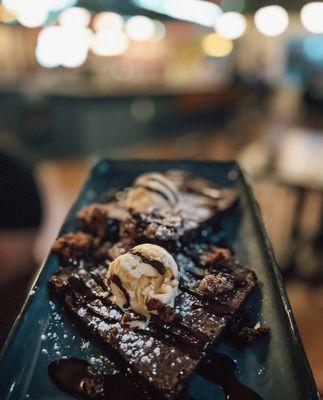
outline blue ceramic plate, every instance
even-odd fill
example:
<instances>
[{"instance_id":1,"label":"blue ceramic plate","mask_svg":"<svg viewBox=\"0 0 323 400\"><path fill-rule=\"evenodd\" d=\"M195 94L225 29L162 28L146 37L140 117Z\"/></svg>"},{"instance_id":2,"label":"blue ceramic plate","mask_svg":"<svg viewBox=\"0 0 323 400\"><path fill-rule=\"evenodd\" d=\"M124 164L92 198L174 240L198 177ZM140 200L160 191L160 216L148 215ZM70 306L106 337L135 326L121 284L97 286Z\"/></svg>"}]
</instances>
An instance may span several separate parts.
<instances>
[{"instance_id":1,"label":"blue ceramic plate","mask_svg":"<svg viewBox=\"0 0 323 400\"><path fill-rule=\"evenodd\" d=\"M94 168L78 199L72 208L60 233L76 230L74 217L77 210L91 202L100 200L103 193L112 188L120 188L130 184L137 175L150 171L161 171L172 168L185 170L207 178L221 185L232 186L238 189L241 199L240 204L223 222L223 230L229 242L235 249L239 262L255 271L259 279L259 290L252 294L246 305L250 312L255 323L259 321L271 329L271 339L269 344L261 344L238 351L225 342L219 343L219 351L224 353L235 359L238 365L237 376L240 381L253 389L266 400L306 400L318 398L311 370L304 352L274 256L260 217L259 208L239 167L236 163L180 161L176 162L160 161L114 161L102 160ZM48 375L47 368L50 362L63 356L72 356L85 359L101 370L107 371L111 370L111 364L95 341L65 316L58 305L49 299L47 285L48 279L58 268L58 263L54 254L50 253L32 290L21 315L18 319L2 354L0 364L0 396L2 400L39 399L71 399L69 395L59 390L51 381ZM221 388L197 376L193 376L189 388L190 395L196 400L223 400L225 396Z\"/></svg>"}]
</instances>

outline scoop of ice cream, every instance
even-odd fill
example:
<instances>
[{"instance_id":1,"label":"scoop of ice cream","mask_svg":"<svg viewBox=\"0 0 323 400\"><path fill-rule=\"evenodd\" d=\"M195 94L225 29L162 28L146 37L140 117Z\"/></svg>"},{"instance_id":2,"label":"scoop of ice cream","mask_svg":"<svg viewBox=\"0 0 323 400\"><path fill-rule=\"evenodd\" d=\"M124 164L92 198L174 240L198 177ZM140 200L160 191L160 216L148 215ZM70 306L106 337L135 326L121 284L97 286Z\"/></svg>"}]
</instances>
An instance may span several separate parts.
<instances>
[{"instance_id":1,"label":"scoop of ice cream","mask_svg":"<svg viewBox=\"0 0 323 400\"><path fill-rule=\"evenodd\" d=\"M143 244L134 247L131 251L118 257L110 264L107 275L107 280L110 288L114 296L114 300L119 307L123 309L131 309L135 312L144 316L149 320L152 313L157 315L162 308L170 307L174 307L174 301L177 294L179 279L179 274L177 265L173 257L163 248L159 246L151 244Z\"/></svg>"},{"instance_id":2,"label":"scoop of ice cream","mask_svg":"<svg viewBox=\"0 0 323 400\"><path fill-rule=\"evenodd\" d=\"M141 175L136 179L132 188L130 188L126 196L125 201L126 207L131 208L137 211L146 211L150 209L156 208L158 209L168 207L174 207L178 201L178 191L173 182L160 173L147 173Z\"/></svg>"}]
</instances>

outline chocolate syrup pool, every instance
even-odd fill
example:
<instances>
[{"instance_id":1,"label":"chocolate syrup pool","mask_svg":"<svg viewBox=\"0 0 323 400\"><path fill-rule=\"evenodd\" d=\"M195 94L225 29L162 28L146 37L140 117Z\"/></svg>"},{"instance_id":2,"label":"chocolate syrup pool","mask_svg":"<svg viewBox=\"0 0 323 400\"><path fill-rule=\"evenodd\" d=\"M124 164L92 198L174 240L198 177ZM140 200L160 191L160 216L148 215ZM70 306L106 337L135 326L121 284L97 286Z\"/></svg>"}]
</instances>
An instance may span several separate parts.
<instances>
[{"instance_id":1,"label":"chocolate syrup pool","mask_svg":"<svg viewBox=\"0 0 323 400\"><path fill-rule=\"evenodd\" d=\"M118 400L127 400L131 399L146 400L146 396L124 376L120 374L108 375L100 373L93 368L89 363L84 360L73 358L67 358L52 362L48 367L49 374L54 383L61 389L80 399L89 400L97 399Z\"/></svg>"},{"instance_id":2,"label":"chocolate syrup pool","mask_svg":"<svg viewBox=\"0 0 323 400\"><path fill-rule=\"evenodd\" d=\"M256 392L244 385L235 377L234 373L236 369L236 363L229 357L223 354L219 353L214 353L211 358L203 363L198 371L198 374L222 387L226 395L228 400L263 400Z\"/></svg>"},{"instance_id":3,"label":"chocolate syrup pool","mask_svg":"<svg viewBox=\"0 0 323 400\"><path fill-rule=\"evenodd\" d=\"M143 400L149 399L141 390L131 383L130 379L121 374L117 374L111 375L103 374L94 369L87 361L75 358L64 358L52 362L48 367L49 374L54 383L61 389L80 399L89 400L105 399L108 400L126 400L130 399ZM198 374L222 387L226 395L228 400L263 400L258 394L238 381L234 374L236 367L235 362L229 357L219 353L214 353L211 359L203 363L199 369ZM189 399L189 395L185 394L178 399Z\"/></svg>"}]
</instances>

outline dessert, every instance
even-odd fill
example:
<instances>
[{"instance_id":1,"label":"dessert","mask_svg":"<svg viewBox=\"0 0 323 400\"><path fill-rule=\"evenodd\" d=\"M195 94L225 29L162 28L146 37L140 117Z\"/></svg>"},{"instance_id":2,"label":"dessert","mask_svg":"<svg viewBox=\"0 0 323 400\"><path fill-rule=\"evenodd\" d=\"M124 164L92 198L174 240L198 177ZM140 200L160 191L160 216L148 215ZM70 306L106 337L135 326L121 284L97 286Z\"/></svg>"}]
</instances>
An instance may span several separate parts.
<instances>
[{"instance_id":1,"label":"dessert","mask_svg":"<svg viewBox=\"0 0 323 400\"><path fill-rule=\"evenodd\" d=\"M66 234L56 240L53 250L57 253L62 267L50 278L50 288L53 296L60 300L71 315L100 341L127 373L131 382L142 387L149 398L173 398L182 393L193 372L205 374L205 361L209 350L219 339L223 333L238 327L242 338L248 334L248 329L237 322L241 307L257 283L256 275L250 270L240 265L233 256L231 250L209 242L204 235L204 228L217 229L217 222L222 213L233 205L237 198L234 190L215 187L209 182L178 171L144 174L136 179L133 186L119 193L109 203L89 205L78 213L82 231Z\"/></svg>"}]
</instances>

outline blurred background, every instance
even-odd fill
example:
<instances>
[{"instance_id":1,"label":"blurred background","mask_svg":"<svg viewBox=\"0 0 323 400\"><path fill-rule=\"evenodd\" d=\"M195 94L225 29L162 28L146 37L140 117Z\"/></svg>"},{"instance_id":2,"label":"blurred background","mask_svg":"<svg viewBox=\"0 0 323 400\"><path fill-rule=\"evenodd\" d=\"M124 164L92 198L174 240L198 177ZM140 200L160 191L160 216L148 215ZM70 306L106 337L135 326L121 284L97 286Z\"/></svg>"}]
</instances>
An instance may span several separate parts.
<instances>
[{"instance_id":1,"label":"blurred background","mask_svg":"<svg viewBox=\"0 0 323 400\"><path fill-rule=\"evenodd\" d=\"M4 340L29 289L29 284L55 237L70 205L75 198L94 160L100 156L119 158L160 158L237 159L249 175L280 265L301 334L319 389L323 394L323 248L323 2L247 0L2 0L0 7L0 320L0 345Z\"/></svg>"}]
</instances>

